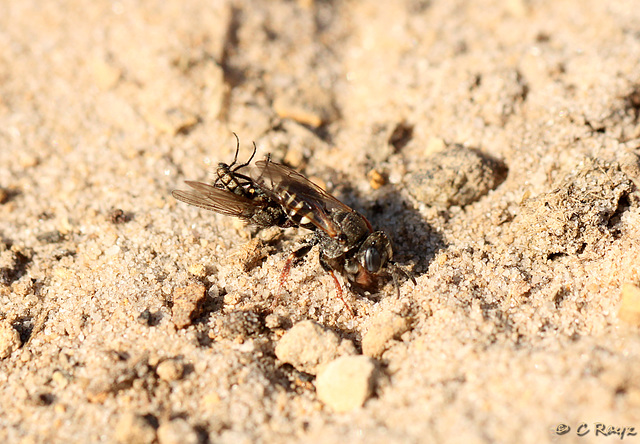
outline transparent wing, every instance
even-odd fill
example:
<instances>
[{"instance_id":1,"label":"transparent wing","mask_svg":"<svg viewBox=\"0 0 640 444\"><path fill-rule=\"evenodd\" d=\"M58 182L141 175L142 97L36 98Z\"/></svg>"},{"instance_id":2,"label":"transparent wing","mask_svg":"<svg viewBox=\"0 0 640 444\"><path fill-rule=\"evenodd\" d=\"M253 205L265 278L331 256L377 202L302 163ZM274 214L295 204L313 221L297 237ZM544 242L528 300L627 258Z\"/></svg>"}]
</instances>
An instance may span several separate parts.
<instances>
[{"instance_id":1,"label":"transparent wing","mask_svg":"<svg viewBox=\"0 0 640 444\"><path fill-rule=\"evenodd\" d=\"M229 191L217 188L211 185L200 182L190 181L184 181L194 190L176 190L172 191L173 197L182 202L225 215L237 217L244 219L250 219L257 209L262 207L256 204L253 200L247 198L233 193Z\"/></svg>"}]
</instances>

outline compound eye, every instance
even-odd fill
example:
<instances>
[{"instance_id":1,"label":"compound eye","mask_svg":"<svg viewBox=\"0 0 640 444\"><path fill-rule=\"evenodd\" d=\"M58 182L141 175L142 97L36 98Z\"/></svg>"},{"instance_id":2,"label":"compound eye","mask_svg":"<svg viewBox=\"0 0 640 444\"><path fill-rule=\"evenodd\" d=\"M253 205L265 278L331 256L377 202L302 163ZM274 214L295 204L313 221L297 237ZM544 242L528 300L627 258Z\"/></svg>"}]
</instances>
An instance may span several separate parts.
<instances>
[{"instance_id":1,"label":"compound eye","mask_svg":"<svg viewBox=\"0 0 640 444\"><path fill-rule=\"evenodd\" d=\"M382 259L380 253L376 248L370 247L365 252L364 259L364 263L365 267L369 272L374 273L380 270L381 264Z\"/></svg>"}]
</instances>

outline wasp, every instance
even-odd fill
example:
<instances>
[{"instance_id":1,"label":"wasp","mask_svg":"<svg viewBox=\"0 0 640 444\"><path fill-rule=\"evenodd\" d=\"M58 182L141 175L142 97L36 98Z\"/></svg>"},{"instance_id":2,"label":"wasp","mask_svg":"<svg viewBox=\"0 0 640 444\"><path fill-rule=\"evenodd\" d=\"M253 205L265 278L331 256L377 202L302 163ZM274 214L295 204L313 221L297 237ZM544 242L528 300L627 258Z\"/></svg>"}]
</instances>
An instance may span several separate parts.
<instances>
[{"instance_id":1,"label":"wasp","mask_svg":"<svg viewBox=\"0 0 640 444\"><path fill-rule=\"evenodd\" d=\"M403 275L415 282L413 276L393 262L393 249L391 241L384 231L376 231L365 217L342 202L296 171L284 165L271 161L270 156L265 160L256 162L247 174L239 171L249 167L256 151L255 143L252 157L245 163L237 165L239 141L232 164L220 163L216 171L216 177L212 185L191 181L185 181L194 191L173 191L172 195L180 201L223 214L237 217L260 227L278 226L283 227L298 227L311 230L313 234L302 247L291 253L285 264L280 280L282 286L295 259L304 256L315 245L319 246L321 266L332 275L338 289L338 296L343 300L341 286L333 271L341 273L357 287L367 291L376 291L380 277L392 277L399 296L399 277Z\"/></svg>"},{"instance_id":2,"label":"wasp","mask_svg":"<svg viewBox=\"0 0 640 444\"><path fill-rule=\"evenodd\" d=\"M320 247L320 263L324 269L331 272L335 270L344 274L348 279L362 289L370 291L377 288L379 276L392 276L399 296L398 276L403 275L415 282L412 276L393 262L393 249L391 241L384 231L375 231L369 221L362 215L337 199L296 171L284 165L274 162L268 159L256 162L252 176L255 182L268 197L282 206L293 225L312 230L315 236L310 241L310 246L317 243ZM302 254L311 247L300 248ZM293 257L300 255L294 252Z\"/></svg>"}]
</instances>

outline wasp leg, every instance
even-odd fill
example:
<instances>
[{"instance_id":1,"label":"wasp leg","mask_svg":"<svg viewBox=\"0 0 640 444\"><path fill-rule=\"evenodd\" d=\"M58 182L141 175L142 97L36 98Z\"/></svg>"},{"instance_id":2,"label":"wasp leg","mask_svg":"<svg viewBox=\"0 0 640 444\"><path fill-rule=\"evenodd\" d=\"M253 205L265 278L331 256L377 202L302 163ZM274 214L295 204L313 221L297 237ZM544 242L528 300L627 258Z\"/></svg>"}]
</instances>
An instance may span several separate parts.
<instances>
[{"instance_id":1,"label":"wasp leg","mask_svg":"<svg viewBox=\"0 0 640 444\"><path fill-rule=\"evenodd\" d=\"M288 277L291 267L295 261L299 260L307 254L311 249L314 245L304 245L290 254L287 259L284 266L279 279L280 287L281 289Z\"/></svg>"},{"instance_id":2,"label":"wasp leg","mask_svg":"<svg viewBox=\"0 0 640 444\"><path fill-rule=\"evenodd\" d=\"M289 275L293 263L305 256L311 249L315 243L310 243L305 245L304 245L299 248L291 253L290 254L285 262L285 264L279 278L279 286L277 294L274 300L272 305L272 309L276 306L279 301L284 285Z\"/></svg>"},{"instance_id":3,"label":"wasp leg","mask_svg":"<svg viewBox=\"0 0 640 444\"><path fill-rule=\"evenodd\" d=\"M332 267L324 260L321 254L320 259L320 263L324 270L328 272L332 277L336 286L336 293L339 298L343 303L349 312L352 318L355 318L355 313L351 307L346 301L343 296L343 291L342 286L339 281Z\"/></svg>"}]
</instances>

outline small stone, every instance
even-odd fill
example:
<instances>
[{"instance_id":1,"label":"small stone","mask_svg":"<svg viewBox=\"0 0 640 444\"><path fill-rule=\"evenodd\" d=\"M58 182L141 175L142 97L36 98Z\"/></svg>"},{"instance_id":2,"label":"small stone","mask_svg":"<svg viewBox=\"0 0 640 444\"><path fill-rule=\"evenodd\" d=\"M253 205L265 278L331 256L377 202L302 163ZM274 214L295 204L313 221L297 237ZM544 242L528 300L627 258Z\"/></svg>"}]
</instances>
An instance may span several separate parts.
<instances>
[{"instance_id":1,"label":"small stone","mask_svg":"<svg viewBox=\"0 0 640 444\"><path fill-rule=\"evenodd\" d=\"M33 282L30 280L27 281L23 280L18 280L12 284L11 288L14 294L23 298L29 298L29 295L33 295L34 291Z\"/></svg>"},{"instance_id":2,"label":"small stone","mask_svg":"<svg viewBox=\"0 0 640 444\"><path fill-rule=\"evenodd\" d=\"M0 284L4 284L8 285L17 281L22 275L26 267L30 260L31 255L32 254L14 245L11 249L4 250L0 250Z\"/></svg>"},{"instance_id":3,"label":"small stone","mask_svg":"<svg viewBox=\"0 0 640 444\"><path fill-rule=\"evenodd\" d=\"M552 186L550 191L528 199L521 204L520 212L516 216L510 230L515 234L514 245L521 249L530 251L536 255L551 259L560 255L578 255L603 242L612 242L620 228L620 216L634 188L633 184L617 163L612 163L597 159L585 158L571 173L559 178Z\"/></svg>"},{"instance_id":4,"label":"small stone","mask_svg":"<svg viewBox=\"0 0 640 444\"><path fill-rule=\"evenodd\" d=\"M264 259L270 250L260 238L253 238L234 251L231 255L227 257L228 261L227 263L235 267L240 267L243 271L247 272L258 266Z\"/></svg>"},{"instance_id":5,"label":"small stone","mask_svg":"<svg viewBox=\"0 0 640 444\"><path fill-rule=\"evenodd\" d=\"M197 124L199 120L197 115L191 113L184 109L176 108L172 108L163 112L151 110L145 115L147 121L161 132L174 136L178 134L188 132L191 128Z\"/></svg>"},{"instance_id":6,"label":"small stone","mask_svg":"<svg viewBox=\"0 0 640 444\"><path fill-rule=\"evenodd\" d=\"M274 109L281 118L290 118L300 123L308 125L312 127L319 127L323 122L323 115L317 111L296 102L289 97L277 97L273 104Z\"/></svg>"},{"instance_id":7,"label":"small stone","mask_svg":"<svg viewBox=\"0 0 640 444\"><path fill-rule=\"evenodd\" d=\"M35 166L39 164L39 159L35 154L25 153L21 153L18 158L19 165L23 168L30 168Z\"/></svg>"},{"instance_id":8,"label":"small stone","mask_svg":"<svg viewBox=\"0 0 640 444\"><path fill-rule=\"evenodd\" d=\"M272 243L282 238L283 236L283 230L279 227L274 226L262 229L257 233L257 237L266 243Z\"/></svg>"},{"instance_id":9,"label":"small stone","mask_svg":"<svg viewBox=\"0 0 640 444\"><path fill-rule=\"evenodd\" d=\"M153 316L150 311L149 308L145 308L138 316L136 320L142 325L150 326L152 323Z\"/></svg>"},{"instance_id":10,"label":"small stone","mask_svg":"<svg viewBox=\"0 0 640 444\"><path fill-rule=\"evenodd\" d=\"M506 9L514 16L518 18L522 18L526 17L531 9L531 6L524 0L507 0L505 3Z\"/></svg>"},{"instance_id":11,"label":"small stone","mask_svg":"<svg viewBox=\"0 0 640 444\"><path fill-rule=\"evenodd\" d=\"M117 442L125 444L138 444L153 443L156 438L156 430L144 416L132 413L126 413L118 421L115 430L115 435Z\"/></svg>"},{"instance_id":12,"label":"small stone","mask_svg":"<svg viewBox=\"0 0 640 444\"><path fill-rule=\"evenodd\" d=\"M439 151L425 160L421 168L408 176L407 181L408 191L419 201L429 205L449 206L454 205L463 206L476 201L500 184L506 177L507 170L504 164L474 149L464 147L459 145L455 145L443 151Z\"/></svg>"},{"instance_id":13,"label":"small stone","mask_svg":"<svg viewBox=\"0 0 640 444\"><path fill-rule=\"evenodd\" d=\"M107 353L104 358L92 361L93 365L87 370L91 377L82 380L85 387L84 392L90 403L104 403L108 397L122 391L130 388L145 379L149 369L148 357L144 354L136 357L128 357L124 355L116 353Z\"/></svg>"},{"instance_id":14,"label":"small stone","mask_svg":"<svg viewBox=\"0 0 640 444\"><path fill-rule=\"evenodd\" d=\"M178 417L177 419L164 423L159 427L157 432L159 444L198 444L200 441L197 431L184 419Z\"/></svg>"},{"instance_id":15,"label":"small stone","mask_svg":"<svg viewBox=\"0 0 640 444\"><path fill-rule=\"evenodd\" d=\"M290 147L287 151L283 160L284 163L296 169L301 168L305 162L305 155L302 149L295 149L294 147Z\"/></svg>"},{"instance_id":16,"label":"small stone","mask_svg":"<svg viewBox=\"0 0 640 444\"><path fill-rule=\"evenodd\" d=\"M116 245L112 245L112 246L106 249L105 251L105 255L108 256L115 256L119 254L121 250L120 246Z\"/></svg>"},{"instance_id":17,"label":"small stone","mask_svg":"<svg viewBox=\"0 0 640 444\"><path fill-rule=\"evenodd\" d=\"M36 238L40 241L46 243L58 243L64 241L64 236L61 232L57 230L49 231L37 235Z\"/></svg>"},{"instance_id":18,"label":"small stone","mask_svg":"<svg viewBox=\"0 0 640 444\"><path fill-rule=\"evenodd\" d=\"M371 169L367 175L371 188L375 190L379 189L387 183L387 179L384 174L375 169Z\"/></svg>"},{"instance_id":19,"label":"small stone","mask_svg":"<svg viewBox=\"0 0 640 444\"><path fill-rule=\"evenodd\" d=\"M337 359L328 364L318 376L315 383L318 399L338 413L347 412L364 405L365 401L373 394L378 374L374 359L364 356L345 356Z\"/></svg>"},{"instance_id":20,"label":"small stone","mask_svg":"<svg viewBox=\"0 0 640 444\"><path fill-rule=\"evenodd\" d=\"M188 272L194 276L202 278L206 276L206 268L204 264L200 263L195 263L197 264L191 264L188 269Z\"/></svg>"},{"instance_id":21,"label":"small stone","mask_svg":"<svg viewBox=\"0 0 640 444\"><path fill-rule=\"evenodd\" d=\"M392 312L385 311L378 314L369 321L368 328L362 339L362 346L363 354L372 357L379 357L389 346L389 342L393 339L399 337L409 329L410 323L408 319Z\"/></svg>"},{"instance_id":22,"label":"small stone","mask_svg":"<svg viewBox=\"0 0 640 444\"><path fill-rule=\"evenodd\" d=\"M269 313L265 318L265 327L271 330L282 328L286 324L287 320L284 316L279 315L275 313Z\"/></svg>"},{"instance_id":23,"label":"small stone","mask_svg":"<svg viewBox=\"0 0 640 444\"><path fill-rule=\"evenodd\" d=\"M517 69L509 67L500 67L479 73L475 81L477 85L471 90L471 100L476 108L477 115L485 124L503 127L513 115L520 111L521 106L527 95L528 86L524 78Z\"/></svg>"},{"instance_id":24,"label":"small stone","mask_svg":"<svg viewBox=\"0 0 640 444\"><path fill-rule=\"evenodd\" d=\"M58 387L63 389L67 386L69 382L69 378L66 374L59 370L57 370L53 372L52 376L52 380Z\"/></svg>"},{"instance_id":25,"label":"small stone","mask_svg":"<svg viewBox=\"0 0 640 444\"><path fill-rule=\"evenodd\" d=\"M6 320L2 320L4 321L0 321L0 360L8 357L15 351L19 349L22 344L20 338L20 336L17 330Z\"/></svg>"},{"instance_id":26,"label":"small stone","mask_svg":"<svg viewBox=\"0 0 640 444\"><path fill-rule=\"evenodd\" d=\"M205 407L210 408L219 405L221 401L221 397L216 392L212 392L207 394L202 397L202 402Z\"/></svg>"},{"instance_id":27,"label":"small stone","mask_svg":"<svg viewBox=\"0 0 640 444\"><path fill-rule=\"evenodd\" d=\"M389 137L388 141L389 145L393 146L395 152L398 152L407 145L412 138L413 134L414 126L404 121L397 123L392 131Z\"/></svg>"},{"instance_id":28,"label":"small stone","mask_svg":"<svg viewBox=\"0 0 640 444\"><path fill-rule=\"evenodd\" d=\"M92 61L91 68L92 74L94 81L99 88L103 90L107 90L115 86L121 77L122 73L121 69L118 68L101 59Z\"/></svg>"},{"instance_id":29,"label":"small stone","mask_svg":"<svg viewBox=\"0 0 640 444\"><path fill-rule=\"evenodd\" d=\"M444 151L446 149L446 145L445 141L441 138L437 137L430 137L427 142L424 153L426 157L433 155L438 152Z\"/></svg>"},{"instance_id":30,"label":"small stone","mask_svg":"<svg viewBox=\"0 0 640 444\"><path fill-rule=\"evenodd\" d=\"M156 373L158 374L159 378L165 381L175 381L180 379L183 377L185 368L183 363L175 359L168 359L159 363L156 369Z\"/></svg>"},{"instance_id":31,"label":"small stone","mask_svg":"<svg viewBox=\"0 0 640 444\"><path fill-rule=\"evenodd\" d=\"M122 209L117 208L112 210L111 210L108 215L108 220L112 223L117 225L118 224L122 224L127 222L130 220L130 216L125 213Z\"/></svg>"},{"instance_id":32,"label":"small stone","mask_svg":"<svg viewBox=\"0 0 640 444\"><path fill-rule=\"evenodd\" d=\"M172 319L177 328L183 328L190 325L192 320L200 314L206 295L206 289L204 285L200 284L192 284L185 287L176 289L173 296Z\"/></svg>"},{"instance_id":33,"label":"small stone","mask_svg":"<svg viewBox=\"0 0 640 444\"><path fill-rule=\"evenodd\" d=\"M284 90L279 92L273 102L273 107L276 113L283 119L291 119L301 124L310 126L316 128L334 119L336 115L336 111L332 96L325 91L318 87L311 86L302 90L296 90L295 88ZM314 83L308 83L309 86Z\"/></svg>"},{"instance_id":34,"label":"small stone","mask_svg":"<svg viewBox=\"0 0 640 444\"><path fill-rule=\"evenodd\" d=\"M298 323L285 333L276 346L275 352L278 359L283 362L290 364L300 371L315 375L331 361L340 356L355 354L355 348L350 340L343 340L334 332L325 328L314 322L307 320Z\"/></svg>"},{"instance_id":35,"label":"small stone","mask_svg":"<svg viewBox=\"0 0 640 444\"><path fill-rule=\"evenodd\" d=\"M626 282L622 287L622 303L617 316L623 321L640 327L640 287Z\"/></svg>"},{"instance_id":36,"label":"small stone","mask_svg":"<svg viewBox=\"0 0 640 444\"><path fill-rule=\"evenodd\" d=\"M249 310L235 310L228 313L220 314L215 316L213 324L213 328L209 331L209 337L218 341L223 339L235 341L241 343L248 339L257 337L265 333L264 319L261 313Z\"/></svg>"}]
</instances>

